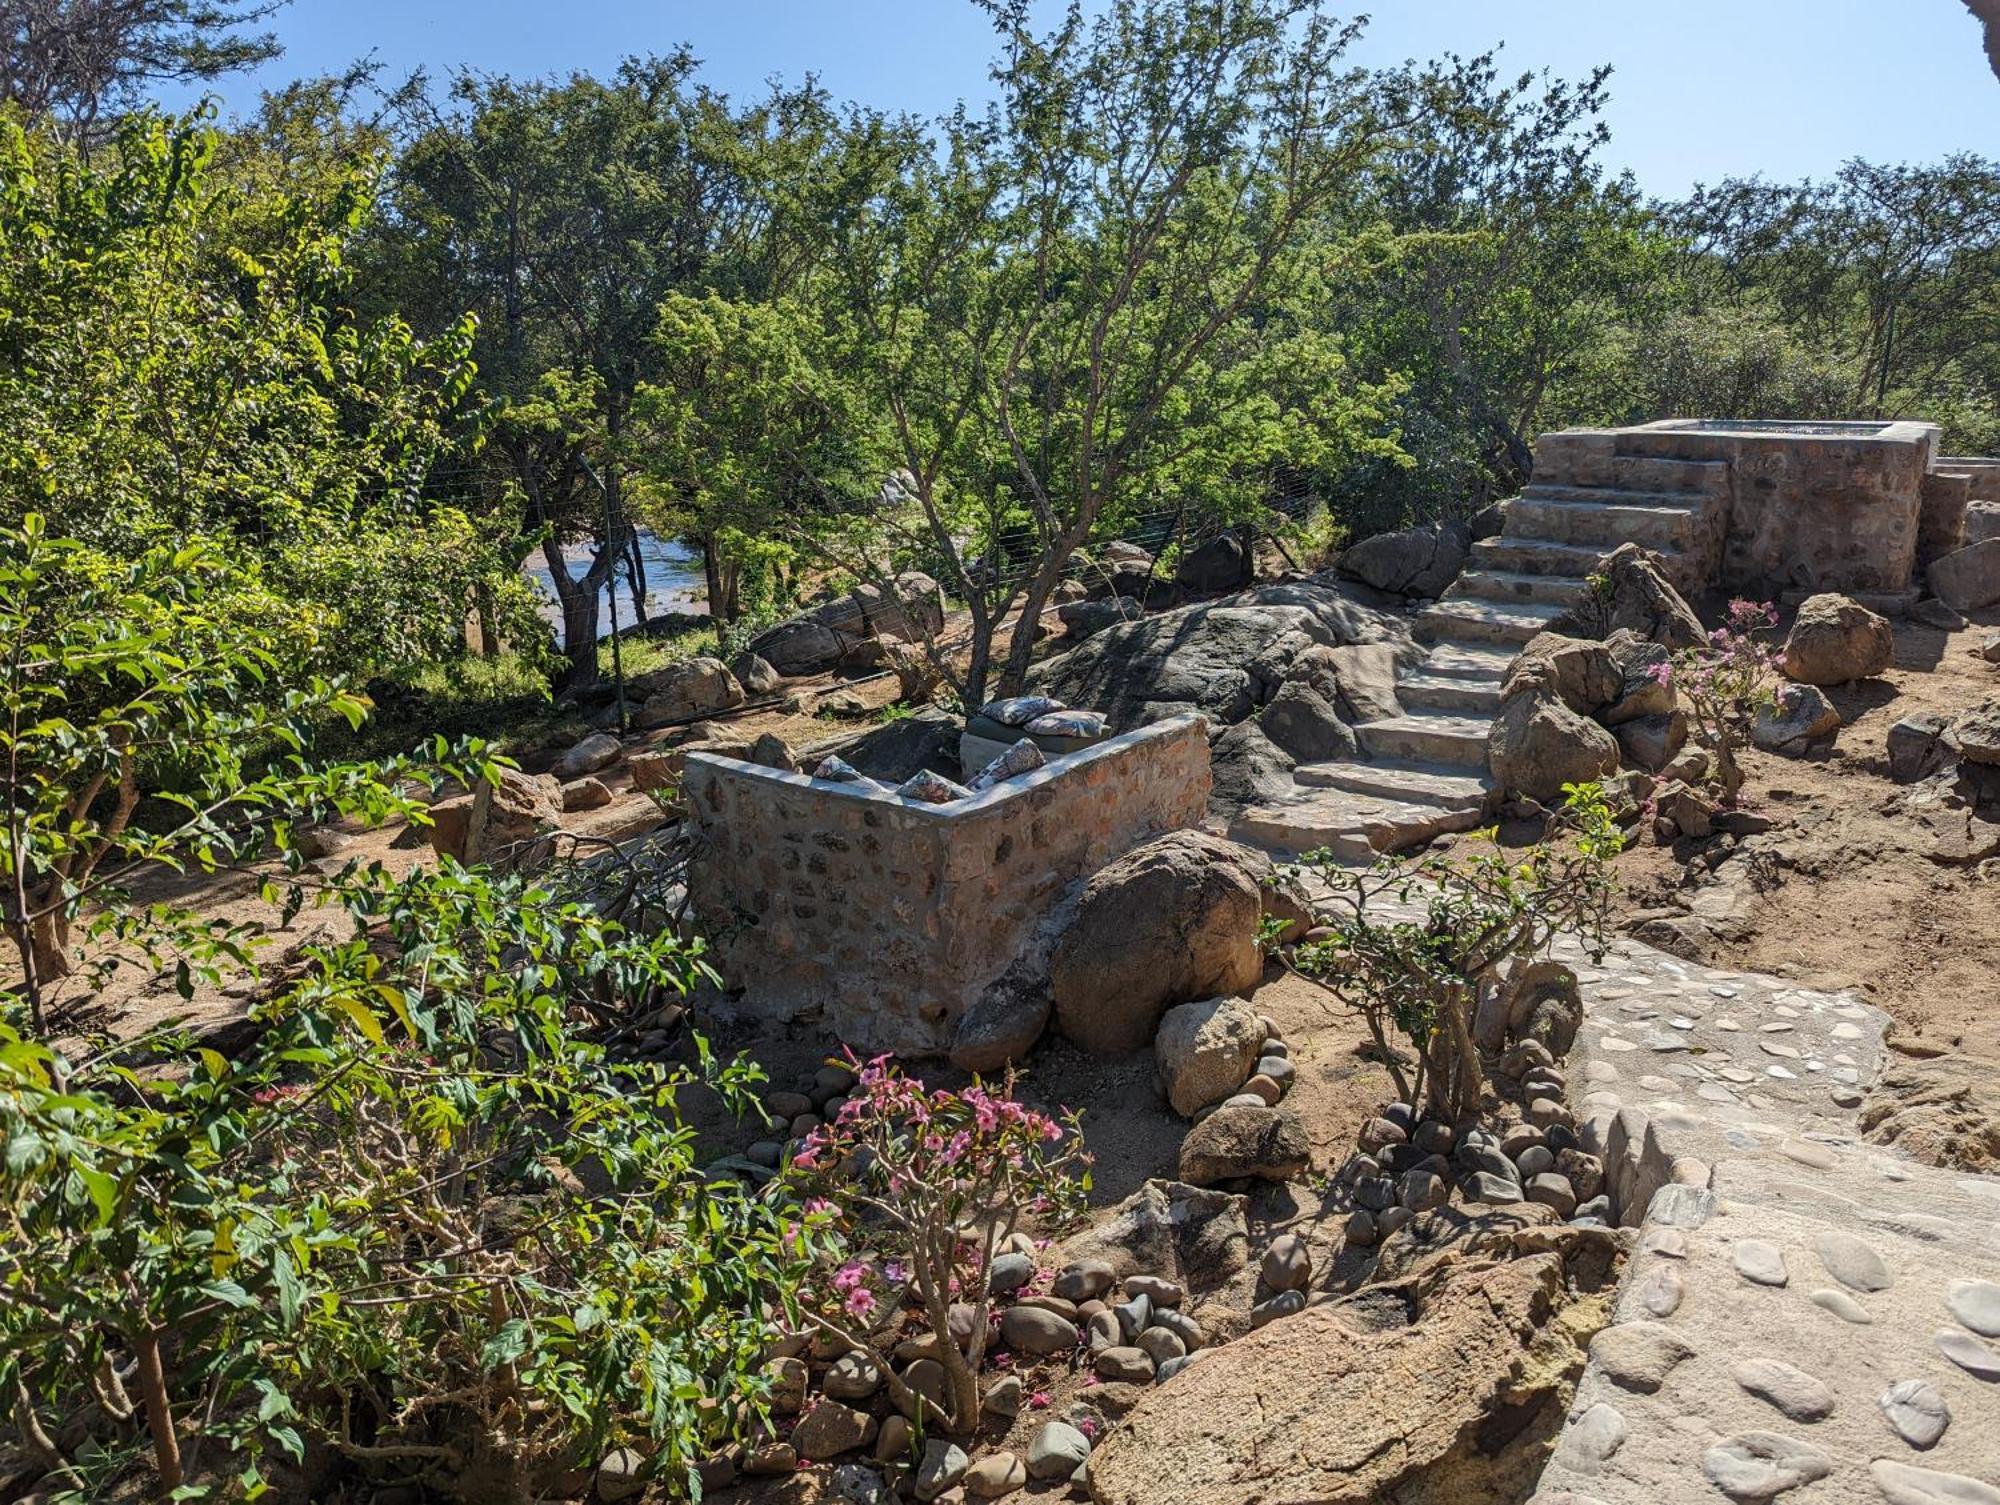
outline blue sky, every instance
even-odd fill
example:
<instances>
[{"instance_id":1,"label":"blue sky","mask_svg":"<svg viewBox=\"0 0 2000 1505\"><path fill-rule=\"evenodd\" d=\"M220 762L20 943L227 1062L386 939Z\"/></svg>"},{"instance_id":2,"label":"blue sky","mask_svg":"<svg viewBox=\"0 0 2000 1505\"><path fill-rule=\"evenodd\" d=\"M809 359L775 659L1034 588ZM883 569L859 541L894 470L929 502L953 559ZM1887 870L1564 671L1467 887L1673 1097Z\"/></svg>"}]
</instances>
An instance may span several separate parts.
<instances>
[{"instance_id":1,"label":"blue sky","mask_svg":"<svg viewBox=\"0 0 2000 1505\"><path fill-rule=\"evenodd\" d=\"M1933 159L1955 149L2000 156L2000 83L1986 67L1976 25L1960 0L1519 0L1375 0L1371 29L1358 58L1375 63L1479 51L1503 41L1506 67L1578 74L1600 62L1613 64L1609 165L1633 170L1650 194L1680 194L1696 181L1760 172L1775 179L1825 174L1851 155L1891 161ZM609 69L621 55L692 43L712 84L734 94L754 92L772 75L794 80L811 71L839 96L928 115L985 95L989 32L983 15L962 0L296 0L275 22L287 56L219 90L228 108L249 108L259 89L305 74L332 71L373 51L396 77L421 64L441 73L459 65L520 75Z\"/></svg>"}]
</instances>

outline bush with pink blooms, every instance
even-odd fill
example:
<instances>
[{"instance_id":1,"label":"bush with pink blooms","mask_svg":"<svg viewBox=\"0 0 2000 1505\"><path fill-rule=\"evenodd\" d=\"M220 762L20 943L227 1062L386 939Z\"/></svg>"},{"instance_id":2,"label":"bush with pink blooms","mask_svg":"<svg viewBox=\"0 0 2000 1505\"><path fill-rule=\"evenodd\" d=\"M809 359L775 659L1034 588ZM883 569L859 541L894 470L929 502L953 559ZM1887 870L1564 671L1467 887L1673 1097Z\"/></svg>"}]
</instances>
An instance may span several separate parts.
<instances>
[{"instance_id":1,"label":"bush with pink blooms","mask_svg":"<svg viewBox=\"0 0 2000 1505\"><path fill-rule=\"evenodd\" d=\"M996 1087L977 1081L961 1090L933 1090L901 1072L886 1055L863 1064L850 1055L845 1062L859 1079L834 1119L804 1139L790 1169L822 1234L824 1258L799 1298L806 1325L876 1357L900 1408L954 1434L970 1433L977 1421L982 1397L980 1375L993 1317L988 1275L992 1258L1026 1219L1045 1229L1062 1225L1080 1213L1090 1182L1088 1156L1073 1112L1051 1117L1016 1101L1012 1076ZM942 1407L921 1400L897 1377L889 1359L912 1314L928 1329L948 1383Z\"/></svg>"},{"instance_id":2,"label":"bush with pink blooms","mask_svg":"<svg viewBox=\"0 0 2000 1505\"><path fill-rule=\"evenodd\" d=\"M1780 705L1785 692L1781 676L1783 656L1757 635L1777 626L1778 614L1774 605L1741 599L1730 602L1727 624L1714 630L1704 646L1683 650L1653 672L1661 682L1675 686L1689 714L1694 738L1710 755L1709 781L1718 786L1723 802L1734 805L1744 778L1737 756L1759 714Z\"/></svg>"}]
</instances>

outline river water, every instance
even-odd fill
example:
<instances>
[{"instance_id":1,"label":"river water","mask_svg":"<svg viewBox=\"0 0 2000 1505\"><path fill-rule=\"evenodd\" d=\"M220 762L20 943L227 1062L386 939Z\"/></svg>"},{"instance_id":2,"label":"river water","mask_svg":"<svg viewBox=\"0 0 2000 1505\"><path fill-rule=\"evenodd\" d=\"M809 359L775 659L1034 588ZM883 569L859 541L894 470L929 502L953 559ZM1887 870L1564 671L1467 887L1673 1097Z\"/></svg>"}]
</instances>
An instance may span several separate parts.
<instances>
[{"instance_id":1,"label":"river water","mask_svg":"<svg viewBox=\"0 0 2000 1505\"><path fill-rule=\"evenodd\" d=\"M673 612L706 614L705 580L698 555L674 540L661 539L644 528L637 530L648 590L645 616ZM628 571L622 568L615 570L600 594L600 634L609 635L612 591L616 589L619 627L628 629L641 617ZM542 550L536 549L522 568L541 596L543 616L552 623L560 623L560 610ZM566 547L564 553L572 578L581 574L593 557L593 545L583 541Z\"/></svg>"}]
</instances>

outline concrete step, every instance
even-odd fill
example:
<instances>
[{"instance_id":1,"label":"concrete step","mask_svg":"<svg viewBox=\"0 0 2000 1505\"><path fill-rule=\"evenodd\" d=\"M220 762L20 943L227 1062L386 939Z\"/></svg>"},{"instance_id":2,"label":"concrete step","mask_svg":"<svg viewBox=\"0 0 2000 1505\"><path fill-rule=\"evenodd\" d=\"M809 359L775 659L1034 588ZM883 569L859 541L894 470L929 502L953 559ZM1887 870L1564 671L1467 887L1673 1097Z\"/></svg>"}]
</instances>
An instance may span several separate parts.
<instances>
[{"instance_id":1,"label":"concrete step","mask_svg":"<svg viewBox=\"0 0 2000 1505\"><path fill-rule=\"evenodd\" d=\"M1418 616L1416 627L1419 637L1445 638L1515 645L1523 644L1543 630L1564 609L1558 605L1524 602L1502 605L1492 602L1462 598L1450 598L1433 604Z\"/></svg>"},{"instance_id":2,"label":"concrete step","mask_svg":"<svg viewBox=\"0 0 2000 1505\"><path fill-rule=\"evenodd\" d=\"M1425 677L1461 679L1489 683L1497 688L1504 678L1517 652L1514 647L1497 645L1486 641L1468 641L1442 635L1434 643L1429 657L1420 668Z\"/></svg>"},{"instance_id":3,"label":"concrete step","mask_svg":"<svg viewBox=\"0 0 2000 1505\"><path fill-rule=\"evenodd\" d=\"M1591 544L1573 544L1550 539L1505 536L1478 540L1472 547L1467 567L1478 570L1550 575L1581 579L1596 571L1610 552L1609 548Z\"/></svg>"},{"instance_id":4,"label":"concrete step","mask_svg":"<svg viewBox=\"0 0 2000 1505\"><path fill-rule=\"evenodd\" d=\"M1355 729L1362 746L1372 758L1446 763L1461 767L1485 769L1490 718L1434 712L1419 712L1362 724Z\"/></svg>"},{"instance_id":5,"label":"concrete step","mask_svg":"<svg viewBox=\"0 0 2000 1505\"><path fill-rule=\"evenodd\" d=\"M1584 595L1589 588L1583 579L1550 574L1479 569L1464 571L1446 593L1448 597L1460 597L1491 600L1507 604L1522 602L1540 602L1567 606Z\"/></svg>"},{"instance_id":6,"label":"concrete step","mask_svg":"<svg viewBox=\"0 0 2000 1505\"><path fill-rule=\"evenodd\" d=\"M1325 849L1344 861L1365 862L1380 854L1423 844L1446 832L1472 829L1479 824L1483 807L1453 808L1427 803L1412 803L1333 788L1302 788L1294 799L1244 809L1229 825L1230 838L1271 851L1301 853Z\"/></svg>"},{"instance_id":7,"label":"concrete step","mask_svg":"<svg viewBox=\"0 0 2000 1505\"><path fill-rule=\"evenodd\" d=\"M1473 713L1490 716L1496 712L1500 703L1499 682L1435 676L1421 673L1398 681L1396 688L1398 698L1406 709L1426 709Z\"/></svg>"},{"instance_id":8,"label":"concrete step","mask_svg":"<svg viewBox=\"0 0 2000 1505\"><path fill-rule=\"evenodd\" d=\"M1495 787L1488 776L1467 772L1455 765L1415 762L1332 762L1301 765L1294 772L1295 779L1304 786L1330 788L1413 804L1428 804L1455 811L1483 811Z\"/></svg>"},{"instance_id":9,"label":"concrete step","mask_svg":"<svg viewBox=\"0 0 2000 1505\"><path fill-rule=\"evenodd\" d=\"M1695 540L1704 522L1701 515L1687 506L1565 500L1525 494L1514 501L1509 511L1509 526L1520 536L1545 538L1565 543L1599 545L1608 550L1628 541L1653 549L1685 550Z\"/></svg>"},{"instance_id":10,"label":"concrete step","mask_svg":"<svg viewBox=\"0 0 2000 1505\"><path fill-rule=\"evenodd\" d=\"M1586 502L1609 505L1622 504L1679 508L1700 512L1706 511L1713 499L1694 493L1558 483L1531 482L1514 501L1526 498L1561 501Z\"/></svg>"},{"instance_id":11,"label":"concrete step","mask_svg":"<svg viewBox=\"0 0 2000 1505\"><path fill-rule=\"evenodd\" d=\"M1587 449L1550 449L1545 453L1539 446L1533 475L1536 482L1619 487L1632 490L1669 491L1721 495L1728 483L1727 462L1595 453Z\"/></svg>"}]
</instances>

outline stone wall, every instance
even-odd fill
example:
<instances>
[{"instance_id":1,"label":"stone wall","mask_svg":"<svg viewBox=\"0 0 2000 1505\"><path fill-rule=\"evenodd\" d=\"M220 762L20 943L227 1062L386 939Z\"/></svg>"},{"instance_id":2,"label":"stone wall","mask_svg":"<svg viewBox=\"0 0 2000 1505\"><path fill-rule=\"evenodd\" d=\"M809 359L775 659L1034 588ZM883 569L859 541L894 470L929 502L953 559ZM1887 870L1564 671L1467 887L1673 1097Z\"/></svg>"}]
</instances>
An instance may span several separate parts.
<instances>
[{"instance_id":1,"label":"stone wall","mask_svg":"<svg viewBox=\"0 0 2000 1505\"><path fill-rule=\"evenodd\" d=\"M1196 825L1205 815L1211 775L1205 721L1184 715L1121 736L943 808L696 752L687 757L683 788L697 840L689 881L696 917L727 986L744 990L744 1010L764 1019L813 1019L856 1048L922 1055L947 1052L961 1016L1020 959L1032 956L1040 923L1069 886L1150 835Z\"/></svg>"},{"instance_id":2,"label":"stone wall","mask_svg":"<svg viewBox=\"0 0 2000 1505\"><path fill-rule=\"evenodd\" d=\"M1730 504L1718 584L1731 590L1900 592L1912 583L1922 528L1924 480L1936 452L1939 430L1931 424L1680 426L1670 422L1625 432L1620 448L1637 455L1728 461L1730 465Z\"/></svg>"},{"instance_id":3,"label":"stone wall","mask_svg":"<svg viewBox=\"0 0 2000 1505\"><path fill-rule=\"evenodd\" d=\"M1719 462L1725 469L1719 483L1704 482L1684 500L1700 519L1675 582L1688 591L1716 587L1763 596L1824 591L1899 593L1909 590L1924 563L1960 532L1967 486L1937 477L1938 426L1919 422L1803 422L1671 419L1625 429L1556 431L1538 440L1535 481L1642 493L1660 486L1683 492L1689 481L1653 461ZM1658 469L1666 479L1648 480L1649 469Z\"/></svg>"}]
</instances>

